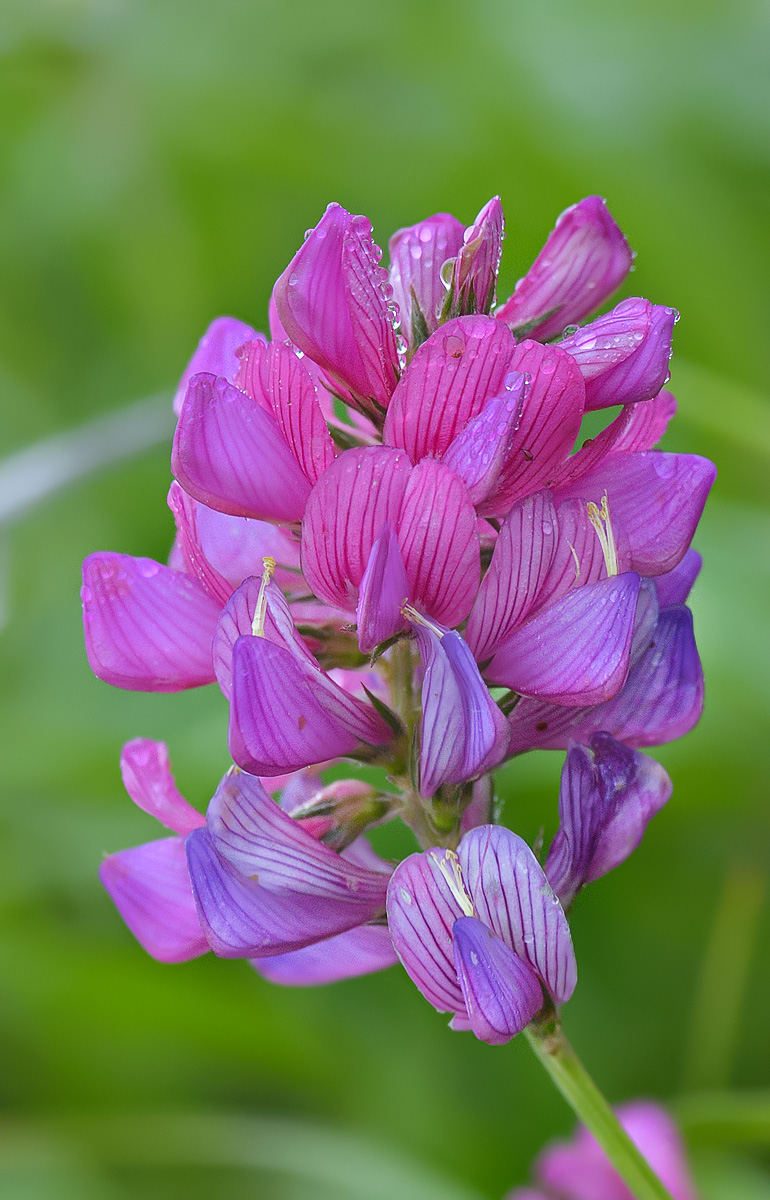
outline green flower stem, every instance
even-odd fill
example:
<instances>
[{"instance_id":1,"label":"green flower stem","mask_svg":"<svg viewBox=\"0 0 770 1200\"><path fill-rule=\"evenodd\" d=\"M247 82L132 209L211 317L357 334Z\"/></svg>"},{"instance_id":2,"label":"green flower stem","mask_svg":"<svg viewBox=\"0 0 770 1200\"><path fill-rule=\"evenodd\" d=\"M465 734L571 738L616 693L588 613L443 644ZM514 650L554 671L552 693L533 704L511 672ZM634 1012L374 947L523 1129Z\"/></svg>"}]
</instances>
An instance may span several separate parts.
<instances>
[{"instance_id":1,"label":"green flower stem","mask_svg":"<svg viewBox=\"0 0 770 1200\"><path fill-rule=\"evenodd\" d=\"M525 1030L528 1041L555 1084L580 1120L594 1136L637 1200L672 1200L669 1191L664 1187L623 1129L612 1110L580 1061L564 1033L557 1013L549 1006Z\"/></svg>"}]
</instances>

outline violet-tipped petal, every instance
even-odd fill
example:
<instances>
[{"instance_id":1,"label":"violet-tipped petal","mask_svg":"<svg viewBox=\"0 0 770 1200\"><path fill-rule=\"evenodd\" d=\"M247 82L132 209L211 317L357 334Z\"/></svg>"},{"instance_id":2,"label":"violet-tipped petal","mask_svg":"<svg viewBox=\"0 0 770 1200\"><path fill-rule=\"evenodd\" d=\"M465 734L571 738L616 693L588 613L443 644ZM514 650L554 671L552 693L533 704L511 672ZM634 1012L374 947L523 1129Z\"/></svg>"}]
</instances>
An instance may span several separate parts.
<instances>
[{"instance_id":1,"label":"violet-tipped petal","mask_svg":"<svg viewBox=\"0 0 770 1200\"><path fill-rule=\"evenodd\" d=\"M402 612L402 607L410 592L409 583L396 536L390 524L386 524L373 544L360 586L357 613L358 644L362 652L371 653L376 647L408 627Z\"/></svg>"},{"instance_id":2,"label":"violet-tipped petal","mask_svg":"<svg viewBox=\"0 0 770 1200\"><path fill-rule=\"evenodd\" d=\"M586 410L649 400L659 392L669 377L669 363L674 322L679 318L676 310L638 298L628 298L604 315L578 330L560 343L561 348L571 354L579 366L586 383Z\"/></svg>"},{"instance_id":3,"label":"violet-tipped petal","mask_svg":"<svg viewBox=\"0 0 770 1200\"><path fill-rule=\"evenodd\" d=\"M672 394L664 389L651 400L625 405L618 416L594 438L587 439L579 449L554 470L549 478L549 487L558 488L573 483L594 472L608 456L624 452L651 450L660 441L676 411L676 401Z\"/></svg>"},{"instance_id":4,"label":"violet-tipped petal","mask_svg":"<svg viewBox=\"0 0 770 1200\"><path fill-rule=\"evenodd\" d=\"M702 557L697 551L691 548L686 553L677 566L669 572L655 577L654 582L658 596L658 602L661 609L673 605L683 605L686 601L702 567Z\"/></svg>"},{"instance_id":5,"label":"violet-tipped petal","mask_svg":"<svg viewBox=\"0 0 770 1200\"><path fill-rule=\"evenodd\" d=\"M471 915L457 919L453 928L454 962L468 1015L469 1024L476 1037L492 1045L505 1044L529 1023L543 1004L542 988L531 968L481 921Z\"/></svg>"},{"instance_id":6,"label":"violet-tipped petal","mask_svg":"<svg viewBox=\"0 0 770 1200\"><path fill-rule=\"evenodd\" d=\"M232 515L283 521L301 520L311 484L299 466L274 417L250 397L221 378L208 374L198 374L191 380L175 433L172 454L172 471L185 491L208 506Z\"/></svg>"},{"instance_id":7,"label":"violet-tipped petal","mask_svg":"<svg viewBox=\"0 0 770 1200\"><path fill-rule=\"evenodd\" d=\"M214 680L211 646L220 607L195 579L150 560L106 552L93 554L84 561L82 597L86 649L91 670L99 678L115 686L131 690L171 692L207 684Z\"/></svg>"},{"instance_id":8,"label":"violet-tipped petal","mask_svg":"<svg viewBox=\"0 0 770 1200\"><path fill-rule=\"evenodd\" d=\"M510 454L515 433L520 420L525 389L527 385L526 376L513 371L506 377L502 394L487 401L483 409L455 437L441 460L465 483L474 506L485 500L496 485L502 469Z\"/></svg>"},{"instance_id":9,"label":"violet-tipped petal","mask_svg":"<svg viewBox=\"0 0 770 1200\"><path fill-rule=\"evenodd\" d=\"M632 255L624 236L607 209L606 203L600 196L589 196L563 212L537 258L525 276L518 281L513 295L497 311L496 316L514 328L528 327L529 336L545 342L598 308L624 280L631 266Z\"/></svg>"}]
</instances>

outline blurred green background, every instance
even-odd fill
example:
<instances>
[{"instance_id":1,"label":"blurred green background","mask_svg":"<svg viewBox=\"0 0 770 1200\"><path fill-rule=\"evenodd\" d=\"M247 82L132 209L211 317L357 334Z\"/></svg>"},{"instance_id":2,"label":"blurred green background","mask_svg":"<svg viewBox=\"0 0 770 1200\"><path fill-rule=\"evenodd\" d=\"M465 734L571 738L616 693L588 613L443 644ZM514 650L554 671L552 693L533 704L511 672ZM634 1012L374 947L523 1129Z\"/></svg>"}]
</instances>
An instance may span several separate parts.
<instances>
[{"instance_id":1,"label":"blurred green background","mask_svg":"<svg viewBox=\"0 0 770 1200\"><path fill-rule=\"evenodd\" d=\"M264 327L270 286L330 199L370 216L382 245L392 230L443 208L469 221L492 193L502 194L508 222L500 295L507 296L564 207L592 191L604 194L639 256L626 291L679 307L672 385L681 407L667 446L714 457L721 473L697 539L706 563L693 603L708 685L707 712L697 732L659 754L675 778L675 796L631 862L581 896L572 921L582 980L565 1016L573 1040L613 1102L645 1094L679 1106L706 1200L770 1197L770 933L765 885L770 843L768 792L768 315L770 162L767 3L640 0L622 4L562 0L264 4L256 0L5 0L0 33L0 434L3 457L145 396L171 390L208 320L225 311ZM182 790L202 808L225 764L225 704L214 688L172 697L115 692L88 674L79 625L79 562L95 548L165 557L170 539L168 441L57 492L5 525L2 535L0 898L0 1195L27 1198L219 1197L494 1200L527 1175L529 1161L549 1137L569 1131L573 1120L520 1040L498 1050L450 1032L399 970L319 991L284 991L261 982L245 964L207 958L174 968L153 963L132 940L96 881L101 855L158 835L122 792L117 766L120 744L137 734L168 740ZM507 821L527 838L554 828L560 754L540 754L502 771ZM0 475L9 512L19 479L47 469L40 453ZM165 407L150 406L150 427L170 430Z\"/></svg>"}]
</instances>

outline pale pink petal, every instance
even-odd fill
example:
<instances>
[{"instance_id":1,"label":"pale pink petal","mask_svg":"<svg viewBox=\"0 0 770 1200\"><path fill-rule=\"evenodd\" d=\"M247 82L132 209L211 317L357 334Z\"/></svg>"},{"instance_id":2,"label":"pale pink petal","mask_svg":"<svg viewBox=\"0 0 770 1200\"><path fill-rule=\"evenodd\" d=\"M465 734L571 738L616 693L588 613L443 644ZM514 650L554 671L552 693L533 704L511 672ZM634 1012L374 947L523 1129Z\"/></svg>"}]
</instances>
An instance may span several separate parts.
<instances>
[{"instance_id":1,"label":"pale pink petal","mask_svg":"<svg viewBox=\"0 0 770 1200\"><path fill-rule=\"evenodd\" d=\"M204 824L204 818L178 791L171 771L167 746L162 742L138 737L125 744L121 753L120 765L123 782L127 792L136 805L176 833L184 836L192 830Z\"/></svg>"}]
</instances>

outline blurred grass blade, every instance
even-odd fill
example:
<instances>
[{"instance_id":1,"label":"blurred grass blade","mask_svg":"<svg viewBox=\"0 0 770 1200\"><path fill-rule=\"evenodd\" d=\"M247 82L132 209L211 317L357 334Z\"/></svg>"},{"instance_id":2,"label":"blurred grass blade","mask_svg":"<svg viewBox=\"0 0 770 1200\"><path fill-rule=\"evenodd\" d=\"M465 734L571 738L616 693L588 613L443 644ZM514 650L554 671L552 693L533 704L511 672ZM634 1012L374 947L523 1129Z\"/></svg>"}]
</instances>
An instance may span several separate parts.
<instances>
[{"instance_id":1,"label":"blurred grass blade","mask_svg":"<svg viewBox=\"0 0 770 1200\"><path fill-rule=\"evenodd\" d=\"M737 1145L770 1148L770 1090L753 1092L719 1092L696 1094L682 1097L676 1104L676 1116L687 1139L695 1145L714 1146Z\"/></svg>"}]
</instances>

